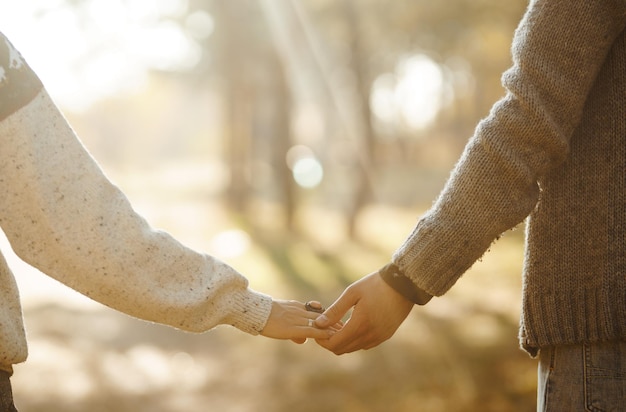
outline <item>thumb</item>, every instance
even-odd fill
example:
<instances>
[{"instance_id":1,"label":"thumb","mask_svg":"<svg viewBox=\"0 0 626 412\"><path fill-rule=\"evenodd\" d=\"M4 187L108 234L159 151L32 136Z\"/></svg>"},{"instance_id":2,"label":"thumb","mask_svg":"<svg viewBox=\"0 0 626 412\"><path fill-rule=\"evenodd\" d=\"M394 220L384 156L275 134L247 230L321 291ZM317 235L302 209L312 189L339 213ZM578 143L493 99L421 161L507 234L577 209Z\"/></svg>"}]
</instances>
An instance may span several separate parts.
<instances>
[{"instance_id":1,"label":"thumb","mask_svg":"<svg viewBox=\"0 0 626 412\"><path fill-rule=\"evenodd\" d=\"M327 328L340 322L344 315L355 305L358 300L354 294L352 293L349 287L337 300L324 311L324 313L317 317L315 321L315 326L319 328Z\"/></svg>"}]
</instances>

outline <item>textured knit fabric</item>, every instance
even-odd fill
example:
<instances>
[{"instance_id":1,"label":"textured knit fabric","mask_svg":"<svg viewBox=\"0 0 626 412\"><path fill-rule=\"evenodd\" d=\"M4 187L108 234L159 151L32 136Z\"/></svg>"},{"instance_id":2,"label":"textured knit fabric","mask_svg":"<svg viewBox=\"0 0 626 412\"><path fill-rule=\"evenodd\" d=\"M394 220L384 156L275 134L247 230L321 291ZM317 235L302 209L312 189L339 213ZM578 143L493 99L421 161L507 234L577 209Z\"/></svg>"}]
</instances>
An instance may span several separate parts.
<instances>
[{"instance_id":1,"label":"textured knit fabric","mask_svg":"<svg viewBox=\"0 0 626 412\"><path fill-rule=\"evenodd\" d=\"M520 342L532 355L542 346L584 342L626 339L626 32L626 0L536 0L531 3L515 34L512 47L513 65L503 76L506 94L479 124L441 194L410 235L394 254L393 260L417 286L434 295L443 295L482 254L499 235L518 224L528 216Z\"/></svg>"},{"instance_id":2,"label":"textured knit fabric","mask_svg":"<svg viewBox=\"0 0 626 412\"><path fill-rule=\"evenodd\" d=\"M123 193L109 181L78 139L35 75L7 40L0 34L0 194L0 225L18 256L44 273L101 303L141 319L165 324L188 331L202 332L221 324L229 324L251 334L258 334L264 326L271 310L271 298L249 289L247 280L231 267L210 256L189 249L166 233L154 229L134 211ZM11 371L11 365L26 360L27 350L17 287L11 271L0 255L0 369Z\"/></svg>"}]
</instances>

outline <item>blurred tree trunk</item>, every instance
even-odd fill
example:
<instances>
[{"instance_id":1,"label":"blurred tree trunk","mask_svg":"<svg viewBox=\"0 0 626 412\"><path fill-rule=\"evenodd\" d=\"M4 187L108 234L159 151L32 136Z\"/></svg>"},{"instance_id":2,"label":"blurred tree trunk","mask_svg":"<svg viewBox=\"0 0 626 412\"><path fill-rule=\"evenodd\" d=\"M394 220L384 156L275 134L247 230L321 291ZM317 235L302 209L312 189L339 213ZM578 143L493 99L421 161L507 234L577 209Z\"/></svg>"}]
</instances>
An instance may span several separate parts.
<instances>
[{"instance_id":1,"label":"blurred tree trunk","mask_svg":"<svg viewBox=\"0 0 626 412\"><path fill-rule=\"evenodd\" d=\"M356 229L356 218L362 208L371 197L372 189L369 171L372 165L375 136L371 124L371 114L369 102L369 81L363 47L360 40L359 21L354 5L348 1L343 3L342 22L350 33L350 44L352 59L351 67L347 67L355 77L357 84L347 84L337 88L333 81L333 75L346 69L329 57L329 45L324 42L317 33L317 29L310 21L306 8L294 1L276 2L272 0L262 0L266 16L273 30L274 40L284 64L289 68L292 84L301 83L306 85L315 97L319 106L330 112L329 118L337 120L342 133L354 144L353 161L355 172L353 182L353 187L344 189L351 197L347 210L348 234L354 236Z\"/></svg>"},{"instance_id":2,"label":"blurred tree trunk","mask_svg":"<svg viewBox=\"0 0 626 412\"><path fill-rule=\"evenodd\" d=\"M317 99L324 102L324 107L332 107L333 103L324 83L319 65L312 50L294 4L290 1L260 0L260 4L265 16L272 38L276 70L280 85L277 89L277 107L282 107L276 121L278 141L275 160L283 193L288 230L295 231L295 216L298 200L298 190L286 161L286 154L290 147L295 143L291 131L291 117L294 100L298 99L298 85L303 88L308 88L306 93L311 93Z\"/></svg>"},{"instance_id":3,"label":"blurred tree trunk","mask_svg":"<svg viewBox=\"0 0 626 412\"><path fill-rule=\"evenodd\" d=\"M246 31L242 29L238 17L246 14L241 9L241 1L221 1L215 3L215 11L218 16L219 25L216 34L218 38L220 65L224 82L225 121L224 142L225 157L230 174L230 180L227 192L227 201L232 210L241 213L245 212L248 199L248 177L250 165L250 139L252 123L251 112L251 92L246 71L246 63L247 43L245 37Z\"/></svg>"},{"instance_id":4,"label":"blurred tree trunk","mask_svg":"<svg viewBox=\"0 0 626 412\"><path fill-rule=\"evenodd\" d=\"M372 197L371 176L375 169L374 151L376 140L372 124L372 114L369 102L371 83L368 70L369 65L364 56L364 48L362 44L362 37L360 31L360 19L354 3L357 0L342 0L343 11L348 28L348 38L350 46L350 65L355 78L356 84L354 100L357 106L356 111L360 114L355 117L361 122L359 129L361 133L359 145L360 153L357 153L358 159L357 174L352 204L348 212L348 233L351 238L355 238L356 230L356 219L360 211Z\"/></svg>"},{"instance_id":5,"label":"blurred tree trunk","mask_svg":"<svg viewBox=\"0 0 626 412\"><path fill-rule=\"evenodd\" d=\"M227 92L225 96L228 123L225 129L225 137L226 158L230 172L230 180L227 193L228 204L237 212L245 212L248 194L248 180L250 165L250 156L251 110L251 94L241 75L239 62L232 66L233 70L226 79Z\"/></svg>"},{"instance_id":6,"label":"blurred tree trunk","mask_svg":"<svg viewBox=\"0 0 626 412\"><path fill-rule=\"evenodd\" d=\"M269 59L271 64L273 79L273 92L274 106L273 125L271 125L275 133L274 141L277 143L272 146L272 163L274 164L281 193L282 200L285 212L285 219L288 230L293 231L295 228L296 191L294 181L290 170L286 161L286 154L293 144L291 136L291 124L292 102L289 86L286 75L286 69L275 48L270 53Z\"/></svg>"}]
</instances>

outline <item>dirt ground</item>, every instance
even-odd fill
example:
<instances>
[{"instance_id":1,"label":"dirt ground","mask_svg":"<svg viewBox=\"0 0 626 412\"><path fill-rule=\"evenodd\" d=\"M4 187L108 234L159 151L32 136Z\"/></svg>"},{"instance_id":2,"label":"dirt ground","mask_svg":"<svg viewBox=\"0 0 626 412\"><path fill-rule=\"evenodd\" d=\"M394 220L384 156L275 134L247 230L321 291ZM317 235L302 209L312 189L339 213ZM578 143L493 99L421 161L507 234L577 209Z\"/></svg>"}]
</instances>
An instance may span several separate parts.
<instances>
[{"instance_id":1,"label":"dirt ground","mask_svg":"<svg viewBox=\"0 0 626 412\"><path fill-rule=\"evenodd\" d=\"M481 282L488 282L488 276L478 274L464 286L471 292L437 299L430 306L415 309L393 338L376 349L337 357L309 341L303 345L249 336L229 327L221 327L203 334L191 334L134 319L96 304L52 303L31 306L24 310L31 352L28 362L16 367L14 381L16 401L22 412L46 411L135 412L214 411L245 412L268 411L434 411L514 411L533 410L535 398L535 362L517 348L517 321L515 317L516 293L504 290L503 281L496 281L496 292L481 299L472 293L482 288Z\"/></svg>"},{"instance_id":2,"label":"dirt ground","mask_svg":"<svg viewBox=\"0 0 626 412\"><path fill-rule=\"evenodd\" d=\"M141 321L94 303L8 256L21 289L30 353L27 363L16 366L13 381L16 403L21 412L177 412L181 411L272 412L483 411L504 412L535 410L536 362L518 348L517 337L522 251L522 234L514 231L495 244L490 252L470 270L446 296L437 298L424 307L416 307L394 337L375 349L336 357L310 341L302 345L250 336L230 327L221 327L202 334L192 334ZM198 219L207 206L200 201L181 204L156 203L160 212L142 209L149 219L195 247L217 254L216 244L233 242L241 247L238 255L224 253L223 258L249 277L253 287L280 298L317 299L329 305L347 283L383 263L396 243L414 222L414 211L405 218L386 219L388 211L376 210L375 219L363 218L364 229L381 245L346 244L341 238L332 241L345 246L326 245L342 257L315 252L315 235L308 241L258 245L257 239L233 228L213 210L210 218ZM138 198L139 209L151 203ZM221 237L208 238L207 233L219 233Z\"/></svg>"}]
</instances>

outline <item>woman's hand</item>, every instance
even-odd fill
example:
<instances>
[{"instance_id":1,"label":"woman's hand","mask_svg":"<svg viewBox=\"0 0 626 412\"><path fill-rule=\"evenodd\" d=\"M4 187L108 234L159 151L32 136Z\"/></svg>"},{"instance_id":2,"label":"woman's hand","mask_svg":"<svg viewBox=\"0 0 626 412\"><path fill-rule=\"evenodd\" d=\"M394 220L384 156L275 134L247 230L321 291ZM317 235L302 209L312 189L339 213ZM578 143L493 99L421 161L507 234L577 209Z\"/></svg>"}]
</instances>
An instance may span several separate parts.
<instances>
[{"instance_id":1,"label":"woman's hand","mask_svg":"<svg viewBox=\"0 0 626 412\"><path fill-rule=\"evenodd\" d=\"M300 302L291 300L274 300L269 318L264 328L260 333L263 336L278 339L290 339L296 343L300 344L306 342L307 338L319 340L324 340L330 338L341 327L340 323L325 329L318 328L314 325L314 321L320 314L316 312L307 310L304 304ZM309 303L312 308L322 308L321 304L314 301Z\"/></svg>"}]
</instances>

